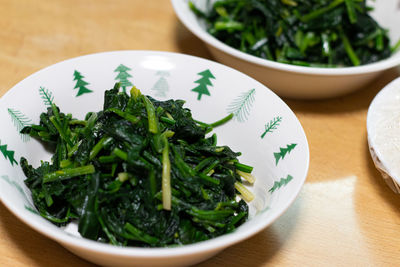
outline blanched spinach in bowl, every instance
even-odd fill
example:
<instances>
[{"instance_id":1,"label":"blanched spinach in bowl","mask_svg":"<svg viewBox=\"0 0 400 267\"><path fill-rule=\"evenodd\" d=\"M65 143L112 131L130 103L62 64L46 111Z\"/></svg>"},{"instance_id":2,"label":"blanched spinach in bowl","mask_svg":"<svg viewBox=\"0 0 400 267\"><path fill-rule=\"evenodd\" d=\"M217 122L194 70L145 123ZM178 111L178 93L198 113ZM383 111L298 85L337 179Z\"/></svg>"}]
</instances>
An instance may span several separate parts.
<instances>
[{"instance_id":1,"label":"blanched spinach in bowl","mask_svg":"<svg viewBox=\"0 0 400 267\"><path fill-rule=\"evenodd\" d=\"M40 215L57 225L62 226L74 221L78 221L78 231L82 236L90 239L121 246L155 247L188 244L205 240L231 232L246 221L248 214L248 205L243 199L251 201L253 196L242 184L242 177L253 183L252 167L239 162L237 158L240 154L225 146L218 146L215 134L208 134L213 128L228 121L232 115L211 124L204 123L194 120L190 110L183 107L185 101L179 100L159 101L144 95L133 86L130 95L119 90L119 83L114 88L105 92L104 109L98 112L89 112L84 120L75 119L71 114L65 114L54 104L45 112L40 115L40 124L24 127L21 132L41 140L53 151L52 162L43 161L38 168L32 167L25 158L21 158L21 165L26 177L25 183L31 191L34 203Z\"/></svg>"},{"instance_id":2,"label":"blanched spinach in bowl","mask_svg":"<svg viewBox=\"0 0 400 267\"><path fill-rule=\"evenodd\" d=\"M367 4L365 0L218 0L210 4L207 10L198 9L193 2L189 2L190 8L197 16L205 21L208 32L215 37L226 44L243 52L269 60L296 65L316 67L332 67L355 66L376 62L389 57L400 45L400 40L394 47L390 48L390 41L386 30L379 25L370 15L371 8Z\"/></svg>"}]
</instances>

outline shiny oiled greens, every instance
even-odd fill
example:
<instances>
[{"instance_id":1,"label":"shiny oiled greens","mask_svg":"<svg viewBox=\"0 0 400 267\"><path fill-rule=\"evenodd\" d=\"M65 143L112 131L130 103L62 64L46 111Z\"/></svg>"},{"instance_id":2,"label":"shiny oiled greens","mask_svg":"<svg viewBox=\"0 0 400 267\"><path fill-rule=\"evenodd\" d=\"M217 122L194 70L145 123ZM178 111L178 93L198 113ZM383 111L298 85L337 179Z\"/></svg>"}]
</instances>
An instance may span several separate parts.
<instances>
[{"instance_id":1,"label":"shiny oiled greens","mask_svg":"<svg viewBox=\"0 0 400 267\"><path fill-rule=\"evenodd\" d=\"M370 9L366 4L366 0L217 0L205 12L199 9L190 1L189 6L196 15L205 20L208 32L224 43L242 51L262 58L279 62L303 66L326 67L356 66L375 62L389 57L392 52L387 31L380 26L369 14Z\"/></svg>"},{"instance_id":2,"label":"shiny oiled greens","mask_svg":"<svg viewBox=\"0 0 400 267\"><path fill-rule=\"evenodd\" d=\"M90 111L84 120L74 119L71 114L63 114L54 103L46 112L40 115L40 124L26 127L21 131L44 142L47 147L53 151L52 162L42 162L39 167L33 168L25 158L21 158L21 166L27 178L24 183L30 188L35 206L42 216L57 225L62 226L74 220L78 220L78 230L83 237L115 245L153 247L187 244L209 239L233 231L248 218L248 205L244 200L237 201L237 195L242 187L240 173L251 173L252 167L239 163L237 158L241 153L236 153L226 146L216 146L216 135L205 136L212 128L230 119L231 115L215 124L206 124L193 120L190 110L183 107L184 101L178 100L158 101L148 96L144 96L135 87L131 91L131 95L119 91L119 83L114 88L105 92L104 109L96 113Z\"/></svg>"}]
</instances>

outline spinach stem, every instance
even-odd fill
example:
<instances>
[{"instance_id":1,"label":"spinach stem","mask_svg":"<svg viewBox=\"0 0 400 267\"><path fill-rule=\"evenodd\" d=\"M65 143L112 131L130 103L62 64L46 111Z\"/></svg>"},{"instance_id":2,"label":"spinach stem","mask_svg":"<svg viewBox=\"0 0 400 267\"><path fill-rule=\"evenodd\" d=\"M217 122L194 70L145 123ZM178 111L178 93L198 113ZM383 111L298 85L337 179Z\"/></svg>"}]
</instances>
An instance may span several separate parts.
<instances>
[{"instance_id":1,"label":"spinach stem","mask_svg":"<svg viewBox=\"0 0 400 267\"><path fill-rule=\"evenodd\" d=\"M139 240L145 242L149 244L154 244L158 242L159 241L158 238L151 236L142 231L134 226L128 222L127 222L124 227L132 236L133 234L134 239Z\"/></svg>"},{"instance_id":2,"label":"spinach stem","mask_svg":"<svg viewBox=\"0 0 400 267\"><path fill-rule=\"evenodd\" d=\"M350 23L355 24L357 21L357 17L355 9L353 0L345 0L345 2L349 19Z\"/></svg>"},{"instance_id":3,"label":"spinach stem","mask_svg":"<svg viewBox=\"0 0 400 267\"><path fill-rule=\"evenodd\" d=\"M316 10L315 10L303 16L302 16L301 20L304 22L307 22L320 16L334 8L339 5L343 3L346 0L336 0L332 2L327 6Z\"/></svg>"},{"instance_id":4,"label":"spinach stem","mask_svg":"<svg viewBox=\"0 0 400 267\"><path fill-rule=\"evenodd\" d=\"M156 115L156 111L154 106L152 102L145 96L143 96L143 99L145 106L148 118L148 122L149 132L153 133L154 134L158 133L158 124Z\"/></svg>"},{"instance_id":5,"label":"spinach stem","mask_svg":"<svg viewBox=\"0 0 400 267\"><path fill-rule=\"evenodd\" d=\"M102 149L105 143L106 143L112 140L112 138L107 136L103 136L96 144L92 149L90 152L89 156L89 160L90 160L94 159L97 155Z\"/></svg>"},{"instance_id":6,"label":"spinach stem","mask_svg":"<svg viewBox=\"0 0 400 267\"><path fill-rule=\"evenodd\" d=\"M400 50L400 38L397 42L391 49L392 52L398 52L396 51Z\"/></svg>"},{"instance_id":7,"label":"spinach stem","mask_svg":"<svg viewBox=\"0 0 400 267\"><path fill-rule=\"evenodd\" d=\"M73 143L71 141L67 136L66 134L57 120L55 116L53 116L49 118L52 123L59 133L62 139L71 147L73 147Z\"/></svg>"},{"instance_id":8,"label":"spinach stem","mask_svg":"<svg viewBox=\"0 0 400 267\"><path fill-rule=\"evenodd\" d=\"M162 153L162 188L163 208L166 210L171 210L171 166L169 156L169 145L166 137L164 137L164 145Z\"/></svg>"},{"instance_id":9,"label":"spinach stem","mask_svg":"<svg viewBox=\"0 0 400 267\"><path fill-rule=\"evenodd\" d=\"M340 35L340 36L344 45L345 50L349 58L355 67L360 65L360 61L353 49L347 37L341 28L339 29Z\"/></svg>"},{"instance_id":10,"label":"spinach stem","mask_svg":"<svg viewBox=\"0 0 400 267\"><path fill-rule=\"evenodd\" d=\"M100 156L98 159L100 163L113 163L118 161L118 157L115 155L109 155L105 156Z\"/></svg>"},{"instance_id":11,"label":"spinach stem","mask_svg":"<svg viewBox=\"0 0 400 267\"><path fill-rule=\"evenodd\" d=\"M133 124L135 124L139 122L140 120L139 118L133 115L123 111L116 108L110 108L106 110L114 113L123 118L124 118Z\"/></svg>"},{"instance_id":12,"label":"spinach stem","mask_svg":"<svg viewBox=\"0 0 400 267\"><path fill-rule=\"evenodd\" d=\"M204 159L195 166L194 170L198 172L199 171L201 171L204 167L208 165L213 161L216 159L212 157L209 157Z\"/></svg>"},{"instance_id":13,"label":"spinach stem","mask_svg":"<svg viewBox=\"0 0 400 267\"><path fill-rule=\"evenodd\" d=\"M254 199L254 195L241 183L237 181L236 181L234 185L235 189L239 191L241 195L241 196L246 202L250 202Z\"/></svg>"},{"instance_id":14,"label":"spinach stem","mask_svg":"<svg viewBox=\"0 0 400 267\"><path fill-rule=\"evenodd\" d=\"M174 119L162 116L161 118L160 116L160 121L164 122L170 125L174 125L176 122Z\"/></svg>"},{"instance_id":15,"label":"spinach stem","mask_svg":"<svg viewBox=\"0 0 400 267\"><path fill-rule=\"evenodd\" d=\"M253 167L239 162L235 162L235 164L234 164L237 169L243 172L250 173L252 172L253 168Z\"/></svg>"},{"instance_id":16,"label":"spinach stem","mask_svg":"<svg viewBox=\"0 0 400 267\"><path fill-rule=\"evenodd\" d=\"M120 149L119 148L116 148L113 150L113 154L125 161L127 161L128 157L128 154Z\"/></svg>"},{"instance_id":17,"label":"spinach stem","mask_svg":"<svg viewBox=\"0 0 400 267\"><path fill-rule=\"evenodd\" d=\"M207 174L208 173L212 170L219 164L220 164L220 160L216 159L214 159L209 165L209 166L202 171L203 174Z\"/></svg>"},{"instance_id":18,"label":"spinach stem","mask_svg":"<svg viewBox=\"0 0 400 267\"><path fill-rule=\"evenodd\" d=\"M55 171L55 172L45 174L43 177L43 183L54 182L52 181L68 179L74 177L89 174L95 173L95 169L93 165L87 165L85 166L84 166L73 168L64 169Z\"/></svg>"},{"instance_id":19,"label":"spinach stem","mask_svg":"<svg viewBox=\"0 0 400 267\"><path fill-rule=\"evenodd\" d=\"M210 124L211 127L214 128L216 127L224 124L232 119L234 115L235 114L231 113L230 114L223 118L215 122Z\"/></svg>"}]
</instances>

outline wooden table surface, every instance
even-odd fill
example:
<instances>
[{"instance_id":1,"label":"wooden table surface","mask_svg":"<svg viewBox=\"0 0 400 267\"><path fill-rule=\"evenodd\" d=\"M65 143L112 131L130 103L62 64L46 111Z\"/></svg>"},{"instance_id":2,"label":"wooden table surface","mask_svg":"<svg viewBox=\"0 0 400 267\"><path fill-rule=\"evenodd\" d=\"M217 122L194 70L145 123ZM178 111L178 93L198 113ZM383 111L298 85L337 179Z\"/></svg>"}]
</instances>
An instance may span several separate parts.
<instances>
[{"instance_id":1,"label":"wooden table surface","mask_svg":"<svg viewBox=\"0 0 400 267\"><path fill-rule=\"evenodd\" d=\"M392 69L382 75L370 85L355 93L334 99L319 101L301 101L284 99L298 117L303 126L309 141L311 159L308 177L300 195L286 213L268 228L255 236L226 250L197 266L275 266L400 266L400 196L393 193L384 182L372 162L367 145L366 118L368 107L373 98L382 87L399 75L399 69ZM204 44L187 30L176 18L170 2L166 0L40 0L0 0L0 96L25 77L42 68L65 59L95 52L118 50L155 50L179 52L212 59ZM70 253L57 243L45 237L26 226L0 204L0 266L90 266L91 264Z\"/></svg>"}]
</instances>

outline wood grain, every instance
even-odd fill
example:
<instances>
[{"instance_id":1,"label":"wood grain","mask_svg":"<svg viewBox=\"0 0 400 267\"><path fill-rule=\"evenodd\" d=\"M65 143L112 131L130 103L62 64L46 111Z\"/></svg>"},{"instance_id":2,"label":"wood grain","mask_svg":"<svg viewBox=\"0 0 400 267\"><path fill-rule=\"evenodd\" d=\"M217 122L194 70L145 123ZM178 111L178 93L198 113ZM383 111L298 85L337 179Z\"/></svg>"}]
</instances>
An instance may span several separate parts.
<instances>
[{"instance_id":1,"label":"wood grain","mask_svg":"<svg viewBox=\"0 0 400 267\"><path fill-rule=\"evenodd\" d=\"M226 250L215 257L198 265L203 267L228 265L232 267L245 266L400 266L398 241L400 237L400 197L391 192L375 168L368 152L366 129L366 117L369 104L380 89L400 74L397 68L386 72L367 87L350 95L324 101L309 101L285 100L297 115L305 130L310 145L311 161L306 184L295 202L284 215L268 228L255 236ZM142 1L138 0L0 0L0 95L4 94L14 85L25 77L42 68L65 59L95 52L130 49L172 51L213 59L202 42L184 28L175 15L169 1L163 0ZM26 226L0 203L0 266L90 266L91 264L75 256L56 243Z\"/></svg>"}]
</instances>

